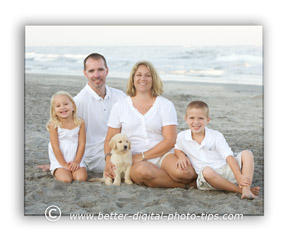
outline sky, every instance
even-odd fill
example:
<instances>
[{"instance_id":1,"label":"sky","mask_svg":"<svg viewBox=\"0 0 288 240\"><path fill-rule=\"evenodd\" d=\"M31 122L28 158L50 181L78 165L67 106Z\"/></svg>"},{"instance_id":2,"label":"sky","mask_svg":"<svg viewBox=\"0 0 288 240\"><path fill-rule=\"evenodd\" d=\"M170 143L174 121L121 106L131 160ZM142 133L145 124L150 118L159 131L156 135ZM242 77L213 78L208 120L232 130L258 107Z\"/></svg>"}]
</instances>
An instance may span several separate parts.
<instances>
[{"instance_id":1,"label":"sky","mask_svg":"<svg viewBox=\"0 0 288 240\"><path fill-rule=\"evenodd\" d=\"M39 26L27 25L25 28L25 46L32 46L84 46L101 45L105 46L142 45L183 45L192 46L215 45L253 45L262 46L263 28L261 25L239 26L241 25L211 26L163 25L154 25L144 26L146 25L130 26L125 25L95 26L51 25L49 26L45 25Z\"/></svg>"}]
</instances>

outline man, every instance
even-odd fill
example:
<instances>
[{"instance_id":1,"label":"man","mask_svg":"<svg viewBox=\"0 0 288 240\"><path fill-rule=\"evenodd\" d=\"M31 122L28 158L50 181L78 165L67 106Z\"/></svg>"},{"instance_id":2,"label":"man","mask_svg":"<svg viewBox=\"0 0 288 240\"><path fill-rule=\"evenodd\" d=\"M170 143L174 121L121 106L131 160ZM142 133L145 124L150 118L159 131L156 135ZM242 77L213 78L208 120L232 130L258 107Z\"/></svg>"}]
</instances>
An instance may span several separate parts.
<instances>
[{"instance_id":1,"label":"man","mask_svg":"<svg viewBox=\"0 0 288 240\"><path fill-rule=\"evenodd\" d=\"M108 128L107 125L109 115L114 103L126 97L124 93L118 89L112 88L106 85L106 78L109 71L106 60L101 54L96 53L92 53L85 58L84 63L84 68L83 72L88 81L85 87L74 97L77 106L78 116L85 120L86 131L85 164L90 171L103 172L105 165L104 142ZM41 165L37 167L45 171L49 171L49 165Z\"/></svg>"}]
</instances>

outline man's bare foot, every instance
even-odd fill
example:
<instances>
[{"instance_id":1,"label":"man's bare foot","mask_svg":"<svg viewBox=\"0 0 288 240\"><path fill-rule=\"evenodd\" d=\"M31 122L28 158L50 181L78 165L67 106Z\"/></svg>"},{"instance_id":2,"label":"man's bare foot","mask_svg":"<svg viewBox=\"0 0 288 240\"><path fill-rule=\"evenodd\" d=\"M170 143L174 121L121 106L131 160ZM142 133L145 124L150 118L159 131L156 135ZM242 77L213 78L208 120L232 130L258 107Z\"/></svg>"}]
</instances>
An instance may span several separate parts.
<instances>
[{"instance_id":1,"label":"man's bare foot","mask_svg":"<svg viewBox=\"0 0 288 240\"><path fill-rule=\"evenodd\" d=\"M47 164L43 165L37 165L36 167L40 169L44 172L48 172L50 169L50 164Z\"/></svg>"}]
</instances>

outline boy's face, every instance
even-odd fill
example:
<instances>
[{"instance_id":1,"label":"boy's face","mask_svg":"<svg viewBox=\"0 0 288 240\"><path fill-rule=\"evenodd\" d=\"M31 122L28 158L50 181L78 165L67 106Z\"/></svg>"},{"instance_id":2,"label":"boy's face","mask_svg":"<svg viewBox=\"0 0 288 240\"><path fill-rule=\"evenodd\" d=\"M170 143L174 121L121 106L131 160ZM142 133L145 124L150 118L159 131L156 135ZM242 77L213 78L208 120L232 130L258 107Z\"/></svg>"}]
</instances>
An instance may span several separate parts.
<instances>
[{"instance_id":1,"label":"boy's face","mask_svg":"<svg viewBox=\"0 0 288 240\"><path fill-rule=\"evenodd\" d=\"M202 109L194 108L192 108L188 110L185 117L185 120L189 128L191 129L192 133L199 134L204 134L206 125L209 123L210 119L207 115L207 112Z\"/></svg>"}]
</instances>

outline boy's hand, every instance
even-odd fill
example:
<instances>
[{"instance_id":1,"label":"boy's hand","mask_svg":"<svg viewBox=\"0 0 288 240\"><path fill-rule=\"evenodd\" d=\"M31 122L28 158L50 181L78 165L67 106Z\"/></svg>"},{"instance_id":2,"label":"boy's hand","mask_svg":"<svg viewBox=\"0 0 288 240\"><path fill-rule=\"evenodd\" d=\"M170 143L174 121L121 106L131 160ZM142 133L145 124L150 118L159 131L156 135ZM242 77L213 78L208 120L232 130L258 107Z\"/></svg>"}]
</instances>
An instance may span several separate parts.
<instances>
[{"instance_id":1,"label":"boy's hand","mask_svg":"<svg viewBox=\"0 0 288 240\"><path fill-rule=\"evenodd\" d=\"M189 159L185 156L180 156L182 157L179 157L177 162L176 163L176 168L184 171L187 171L187 168L190 164L191 166L191 163Z\"/></svg>"},{"instance_id":2,"label":"boy's hand","mask_svg":"<svg viewBox=\"0 0 288 240\"><path fill-rule=\"evenodd\" d=\"M252 183L252 179L249 178L241 174L237 179L237 181L240 188L241 186L241 188L245 186L250 186Z\"/></svg>"}]
</instances>

